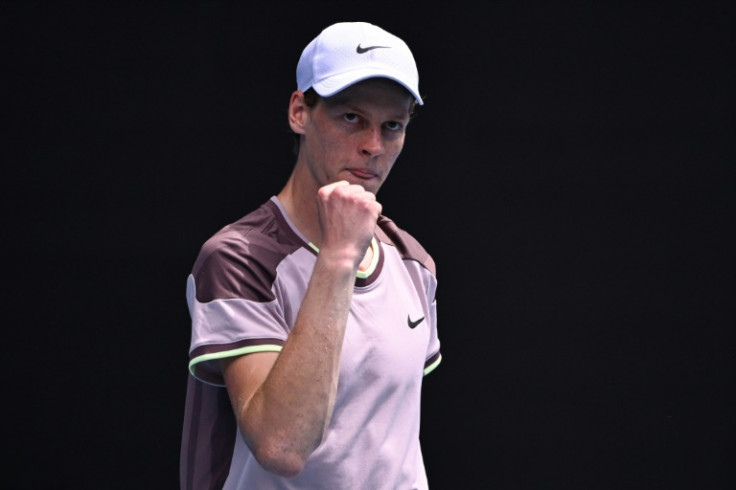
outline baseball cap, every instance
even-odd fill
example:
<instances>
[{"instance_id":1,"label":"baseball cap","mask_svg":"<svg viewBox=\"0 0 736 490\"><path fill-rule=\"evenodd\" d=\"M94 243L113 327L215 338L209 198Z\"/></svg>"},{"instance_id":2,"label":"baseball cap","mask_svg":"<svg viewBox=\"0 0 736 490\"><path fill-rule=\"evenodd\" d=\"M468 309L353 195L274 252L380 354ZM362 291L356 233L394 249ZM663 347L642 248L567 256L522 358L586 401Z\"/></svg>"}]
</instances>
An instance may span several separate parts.
<instances>
[{"instance_id":1,"label":"baseball cap","mask_svg":"<svg viewBox=\"0 0 736 490\"><path fill-rule=\"evenodd\" d=\"M418 73L415 61L409 48L405 42L396 36L375 25L364 22L340 22L327 27L304 48L297 66L297 87L302 93L311 87L321 96L328 97L358 82L369 78L380 77L394 80L406 88L415 98L419 105L423 104L418 88Z\"/></svg>"}]
</instances>

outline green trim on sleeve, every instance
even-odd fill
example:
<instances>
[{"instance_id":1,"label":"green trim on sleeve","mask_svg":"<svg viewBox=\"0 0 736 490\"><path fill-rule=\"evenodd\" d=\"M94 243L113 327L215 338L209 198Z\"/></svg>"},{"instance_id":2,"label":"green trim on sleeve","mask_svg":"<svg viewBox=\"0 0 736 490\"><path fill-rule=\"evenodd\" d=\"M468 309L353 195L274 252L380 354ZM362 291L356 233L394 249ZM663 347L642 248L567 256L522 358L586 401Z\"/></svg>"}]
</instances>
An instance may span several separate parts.
<instances>
[{"instance_id":1,"label":"green trim on sleeve","mask_svg":"<svg viewBox=\"0 0 736 490\"><path fill-rule=\"evenodd\" d=\"M440 363L442 359L441 353L440 356L433 363L426 367L425 368L423 372L425 376L434 370Z\"/></svg>"},{"instance_id":2,"label":"green trim on sleeve","mask_svg":"<svg viewBox=\"0 0 736 490\"><path fill-rule=\"evenodd\" d=\"M190 361L188 367L191 374L195 376L194 369L195 365L203 362L231 357L259 352L280 352L283 347L276 345L258 345L256 346L249 346L226 351L202 355L195 358Z\"/></svg>"}]
</instances>

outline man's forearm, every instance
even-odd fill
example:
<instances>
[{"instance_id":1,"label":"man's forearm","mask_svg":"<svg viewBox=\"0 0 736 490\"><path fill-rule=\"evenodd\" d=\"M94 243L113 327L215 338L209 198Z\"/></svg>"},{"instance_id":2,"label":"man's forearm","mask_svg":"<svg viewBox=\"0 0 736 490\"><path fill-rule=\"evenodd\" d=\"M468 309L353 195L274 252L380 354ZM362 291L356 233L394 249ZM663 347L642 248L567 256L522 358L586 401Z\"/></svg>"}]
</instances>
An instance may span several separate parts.
<instances>
[{"instance_id":1,"label":"man's forearm","mask_svg":"<svg viewBox=\"0 0 736 490\"><path fill-rule=\"evenodd\" d=\"M335 401L342 345L355 278L354 261L334 260L328 254L320 254L294 326L268 376L243 409L240 422L247 440L253 444L251 448L261 464L278 473L294 474L299 472L307 458L320 444L330 420Z\"/></svg>"}]
</instances>

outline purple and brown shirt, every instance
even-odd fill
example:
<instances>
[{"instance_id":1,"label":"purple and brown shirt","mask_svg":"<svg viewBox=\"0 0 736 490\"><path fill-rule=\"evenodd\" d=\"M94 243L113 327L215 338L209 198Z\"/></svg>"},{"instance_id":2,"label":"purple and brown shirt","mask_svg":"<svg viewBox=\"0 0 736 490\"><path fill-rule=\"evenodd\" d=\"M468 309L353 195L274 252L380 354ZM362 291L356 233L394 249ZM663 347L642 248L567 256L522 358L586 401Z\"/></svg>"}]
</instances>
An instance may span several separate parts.
<instances>
[{"instance_id":1,"label":"purple and brown shirt","mask_svg":"<svg viewBox=\"0 0 736 490\"><path fill-rule=\"evenodd\" d=\"M220 230L204 244L187 280L187 297L192 324L188 385L182 445L180 474L182 489L218 489L427 489L427 484L419 440L422 378L440 363L435 294L437 283L433 259L414 238L383 216L379 220L373 243L375 256L369 268L357 276L343 345L336 403L326 436L299 475L285 479L261 469L239 433L218 364L220 358L264 351L280 351L293 325L306 291L318 252L290 221L276 196L255 211Z\"/></svg>"}]
</instances>

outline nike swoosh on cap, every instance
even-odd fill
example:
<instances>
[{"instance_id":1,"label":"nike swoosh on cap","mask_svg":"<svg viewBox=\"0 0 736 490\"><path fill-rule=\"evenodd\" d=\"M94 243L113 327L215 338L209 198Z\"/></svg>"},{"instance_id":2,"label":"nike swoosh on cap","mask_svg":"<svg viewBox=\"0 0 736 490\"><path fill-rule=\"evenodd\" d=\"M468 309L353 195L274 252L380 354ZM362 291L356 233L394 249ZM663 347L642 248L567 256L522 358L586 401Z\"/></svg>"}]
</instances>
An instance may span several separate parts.
<instances>
[{"instance_id":1,"label":"nike swoosh on cap","mask_svg":"<svg viewBox=\"0 0 736 490\"><path fill-rule=\"evenodd\" d=\"M415 321L412 321L410 317L411 316L407 316L407 321L409 328L413 329L414 328L422 322L425 318L424 316Z\"/></svg>"},{"instance_id":2,"label":"nike swoosh on cap","mask_svg":"<svg viewBox=\"0 0 736 490\"><path fill-rule=\"evenodd\" d=\"M359 54L362 54L371 50L381 48L390 48L390 46L374 46L362 47L360 43L356 48L356 52Z\"/></svg>"}]
</instances>

